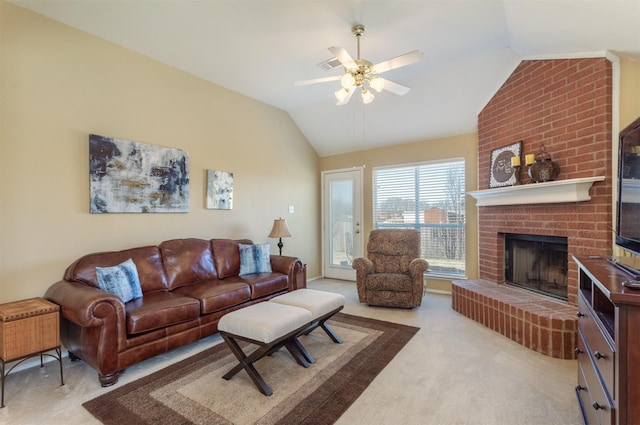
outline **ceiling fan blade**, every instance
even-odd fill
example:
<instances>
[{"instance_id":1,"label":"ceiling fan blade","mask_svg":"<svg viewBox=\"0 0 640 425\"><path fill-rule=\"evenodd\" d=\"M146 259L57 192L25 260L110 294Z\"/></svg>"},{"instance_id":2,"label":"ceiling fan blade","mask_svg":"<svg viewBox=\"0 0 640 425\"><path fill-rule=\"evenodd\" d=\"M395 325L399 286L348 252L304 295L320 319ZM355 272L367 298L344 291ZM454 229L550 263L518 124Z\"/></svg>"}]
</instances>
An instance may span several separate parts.
<instances>
[{"instance_id":1,"label":"ceiling fan blade","mask_svg":"<svg viewBox=\"0 0 640 425\"><path fill-rule=\"evenodd\" d=\"M341 77L342 79L342 75L337 75L339 76L324 77L315 79L298 81L293 84L296 86L301 86L319 83L340 80Z\"/></svg>"},{"instance_id":2,"label":"ceiling fan blade","mask_svg":"<svg viewBox=\"0 0 640 425\"><path fill-rule=\"evenodd\" d=\"M384 83L383 90L386 90L401 96L407 94L410 90L410 88L406 86L400 84L386 79L383 79ZM376 78L380 78L382 77L378 77Z\"/></svg>"},{"instance_id":3,"label":"ceiling fan blade","mask_svg":"<svg viewBox=\"0 0 640 425\"><path fill-rule=\"evenodd\" d=\"M349 101L355 91L355 89L351 89L348 93L346 97L343 101L339 101L335 104L339 106L346 105Z\"/></svg>"},{"instance_id":4,"label":"ceiling fan blade","mask_svg":"<svg viewBox=\"0 0 640 425\"><path fill-rule=\"evenodd\" d=\"M344 48L338 47L331 47L327 49L340 61L340 63L347 69L353 69L358 67L354 60Z\"/></svg>"},{"instance_id":5,"label":"ceiling fan blade","mask_svg":"<svg viewBox=\"0 0 640 425\"><path fill-rule=\"evenodd\" d=\"M406 66L420 61L424 58L424 54L421 52L416 50L382 62L375 64L372 68L374 73L382 73L394 69Z\"/></svg>"}]
</instances>

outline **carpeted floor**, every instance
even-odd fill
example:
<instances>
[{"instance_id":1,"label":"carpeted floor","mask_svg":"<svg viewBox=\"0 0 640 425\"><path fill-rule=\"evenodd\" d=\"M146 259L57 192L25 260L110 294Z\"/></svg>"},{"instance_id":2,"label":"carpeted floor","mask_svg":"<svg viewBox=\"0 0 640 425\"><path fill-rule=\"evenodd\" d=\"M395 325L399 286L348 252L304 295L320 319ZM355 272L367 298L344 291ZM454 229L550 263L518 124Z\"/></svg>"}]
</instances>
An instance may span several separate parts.
<instances>
[{"instance_id":1,"label":"carpeted floor","mask_svg":"<svg viewBox=\"0 0 640 425\"><path fill-rule=\"evenodd\" d=\"M381 372L338 420L336 425L366 425L389 424L418 425L545 425L550 424L575 425L582 424L574 390L577 383L577 361L555 359L533 352L461 315L451 309L451 296L427 293L421 307L409 310L370 307L358 302L354 283L327 279L320 279L309 283L309 288L345 294L347 302L343 313L418 327L419 331ZM25 425L41 424L90 425L101 423L82 407L83 403L194 355L221 342L220 336L214 336L128 368L114 387L101 389L95 372L84 363L64 361L66 385L60 386L58 365L53 362L21 372L13 372L6 380L5 408L0 409L0 424ZM280 388L270 380L275 396Z\"/></svg>"},{"instance_id":2,"label":"carpeted floor","mask_svg":"<svg viewBox=\"0 0 640 425\"><path fill-rule=\"evenodd\" d=\"M228 382L221 377L238 362L225 344L221 344L148 376L116 389L84 404L85 408L107 425L167 424L190 423L204 425L208 424L263 425L309 424L318 425L334 423L413 336L419 328L337 313L328 323L343 340L344 344L334 344L321 329L299 339L317 361L307 369L297 365L287 351L283 349L257 362L255 367L275 392L268 397L261 394L245 372L241 371ZM247 353L253 351L256 346L244 347Z\"/></svg>"}]
</instances>

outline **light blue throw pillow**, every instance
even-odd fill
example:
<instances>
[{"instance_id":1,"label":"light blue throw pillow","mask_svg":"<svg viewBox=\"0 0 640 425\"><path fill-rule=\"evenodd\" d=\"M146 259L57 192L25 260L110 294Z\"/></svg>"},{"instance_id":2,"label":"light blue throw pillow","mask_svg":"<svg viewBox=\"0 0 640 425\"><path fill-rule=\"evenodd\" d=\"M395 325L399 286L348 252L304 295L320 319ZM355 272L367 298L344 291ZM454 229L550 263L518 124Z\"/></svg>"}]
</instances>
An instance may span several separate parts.
<instances>
[{"instance_id":1,"label":"light blue throw pillow","mask_svg":"<svg viewBox=\"0 0 640 425\"><path fill-rule=\"evenodd\" d=\"M99 286L102 290L113 294L119 297L125 303L131 300L142 297L141 287L136 266L132 259L128 260L118 265L111 267L96 267L96 272Z\"/></svg>"},{"instance_id":2,"label":"light blue throw pillow","mask_svg":"<svg viewBox=\"0 0 640 425\"><path fill-rule=\"evenodd\" d=\"M268 244L239 244L240 256L240 270L239 275L258 273L272 272L270 261L270 245Z\"/></svg>"}]
</instances>

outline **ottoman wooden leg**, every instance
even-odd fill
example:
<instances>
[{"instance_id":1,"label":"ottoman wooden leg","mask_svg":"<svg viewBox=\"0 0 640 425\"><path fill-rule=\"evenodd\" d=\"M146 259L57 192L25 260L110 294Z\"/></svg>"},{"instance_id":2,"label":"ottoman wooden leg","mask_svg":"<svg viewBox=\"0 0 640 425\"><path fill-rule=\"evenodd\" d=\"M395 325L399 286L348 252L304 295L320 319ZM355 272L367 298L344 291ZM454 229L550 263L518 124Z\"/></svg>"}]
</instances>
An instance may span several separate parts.
<instances>
[{"instance_id":1,"label":"ottoman wooden leg","mask_svg":"<svg viewBox=\"0 0 640 425\"><path fill-rule=\"evenodd\" d=\"M308 326L306 325L282 337L268 343L264 343L228 333L229 332L219 331L224 340L238 360L238 364L223 376L224 380L229 380L241 370L244 369L261 393L268 396L272 395L272 390L252 364L264 357L271 354L284 346L296 361L296 362L307 369L309 366L309 362L306 358L304 348L300 349L296 343L299 333ZM237 342L237 340L244 340L260 346L248 356L247 356Z\"/></svg>"},{"instance_id":2,"label":"ottoman wooden leg","mask_svg":"<svg viewBox=\"0 0 640 425\"><path fill-rule=\"evenodd\" d=\"M244 369L261 393L268 396L272 395L272 390L265 382L253 365L254 362L263 357L271 347L265 346L260 348L253 352L250 356L246 356L236 341L232 336L221 333L223 338L231 350L239 361L239 364L229 371L222 377L226 380L230 379L241 370Z\"/></svg>"}]
</instances>

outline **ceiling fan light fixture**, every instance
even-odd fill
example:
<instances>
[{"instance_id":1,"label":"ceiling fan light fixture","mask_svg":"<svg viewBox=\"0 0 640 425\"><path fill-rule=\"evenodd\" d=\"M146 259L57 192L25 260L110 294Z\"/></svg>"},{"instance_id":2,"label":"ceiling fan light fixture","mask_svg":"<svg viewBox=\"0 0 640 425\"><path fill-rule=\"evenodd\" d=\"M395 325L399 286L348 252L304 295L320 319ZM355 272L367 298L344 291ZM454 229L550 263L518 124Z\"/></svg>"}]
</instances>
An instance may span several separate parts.
<instances>
[{"instance_id":1,"label":"ceiling fan light fixture","mask_svg":"<svg viewBox=\"0 0 640 425\"><path fill-rule=\"evenodd\" d=\"M335 96L340 103L344 103L344 102L347 98L349 94L349 92L346 88L342 88L334 93L336 95Z\"/></svg>"},{"instance_id":2,"label":"ceiling fan light fixture","mask_svg":"<svg viewBox=\"0 0 640 425\"><path fill-rule=\"evenodd\" d=\"M329 69L337 67L337 62L344 67L343 75L335 75L328 77L294 82L294 86L304 86L317 83L340 80L342 88L333 93L338 100L338 106L347 104L358 89L360 89L364 105L370 103L376 98L371 91L379 92L383 90L388 91L400 96L408 93L410 88L378 76L379 74L415 63L423 59L424 55L416 50L373 65L370 61L361 58L360 51L360 39L366 28L362 25L353 25L352 30L357 42L357 55L355 59L342 47L329 47L328 50L332 53L333 58L321 64L323 69Z\"/></svg>"},{"instance_id":3,"label":"ceiling fan light fixture","mask_svg":"<svg viewBox=\"0 0 640 425\"><path fill-rule=\"evenodd\" d=\"M372 102L374 100L375 96L369 91L363 87L362 90L362 99L364 104L368 104Z\"/></svg>"},{"instance_id":4,"label":"ceiling fan light fixture","mask_svg":"<svg viewBox=\"0 0 640 425\"><path fill-rule=\"evenodd\" d=\"M349 89L354 86L356 81L352 74L350 72L346 72L342 78L341 79L341 84L344 89Z\"/></svg>"},{"instance_id":5,"label":"ceiling fan light fixture","mask_svg":"<svg viewBox=\"0 0 640 425\"><path fill-rule=\"evenodd\" d=\"M369 81L369 85L370 87L378 92L382 91L384 87L384 79L378 77L374 77Z\"/></svg>"}]
</instances>

